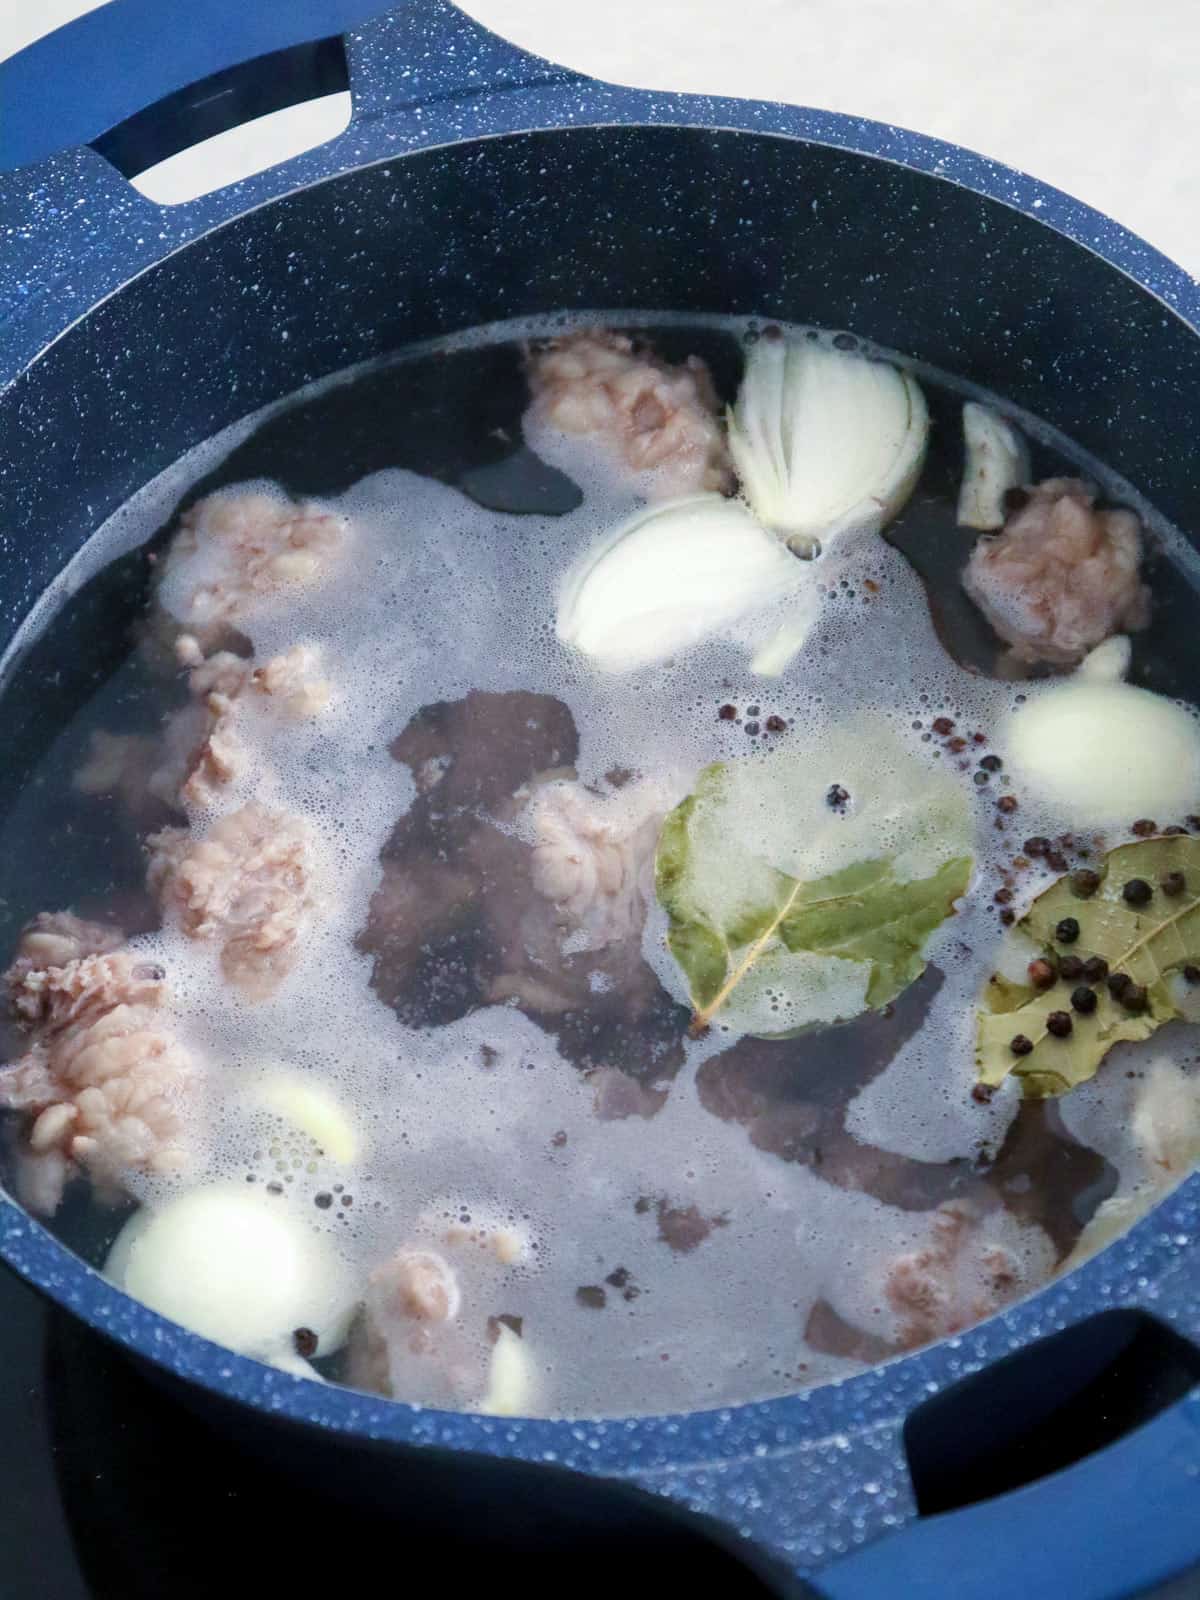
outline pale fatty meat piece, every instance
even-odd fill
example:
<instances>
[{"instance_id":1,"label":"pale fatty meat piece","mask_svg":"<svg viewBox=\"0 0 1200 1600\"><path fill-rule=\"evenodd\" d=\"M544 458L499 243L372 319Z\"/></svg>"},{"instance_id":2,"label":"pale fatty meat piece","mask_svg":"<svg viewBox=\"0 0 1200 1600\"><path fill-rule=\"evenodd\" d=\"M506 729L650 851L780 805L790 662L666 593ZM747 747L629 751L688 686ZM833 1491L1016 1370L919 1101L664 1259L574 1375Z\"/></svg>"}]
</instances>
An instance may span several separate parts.
<instances>
[{"instance_id":1,"label":"pale fatty meat piece","mask_svg":"<svg viewBox=\"0 0 1200 1600\"><path fill-rule=\"evenodd\" d=\"M579 930L571 948L596 950L640 934L653 893L653 863L661 824L669 805L660 785L650 782L637 783L602 796L578 782L559 780L537 786L524 810L533 843L532 878L538 892L553 903Z\"/></svg>"},{"instance_id":2,"label":"pale fatty meat piece","mask_svg":"<svg viewBox=\"0 0 1200 1600\"><path fill-rule=\"evenodd\" d=\"M30 1047L22 1057L0 1071L0 1106L28 1113L30 1120L18 1166L20 1195L30 1208L52 1215L71 1176L82 1167L101 1185L116 1186L128 1169L160 1172L176 1170L185 1161L183 1103L196 1068L192 1058L173 1036L161 1010L166 994L163 971L124 946L114 931L63 913L41 916L24 931L16 959L5 976L13 1011L30 1033Z\"/></svg>"},{"instance_id":3,"label":"pale fatty meat piece","mask_svg":"<svg viewBox=\"0 0 1200 1600\"><path fill-rule=\"evenodd\" d=\"M218 942L223 973L249 1000L265 998L278 987L298 959L301 938L315 912L307 826L298 818L252 802L225 816L217 818L202 836L181 828L168 828L150 837L149 887L160 897L165 913L191 938Z\"/></svg>"},{"instance_id":4,"label":"pale fatty meat piece","mask_svg":"<svg viewBox=\"0 0 1200 1600\"><path fill-rule=\"evenodd\" d=\"M709 491L728 491L733 480L715 392L706 364L696 356L675 367L645 349L639 350L630 337L603 328L564 335L533 351L528 362L534 421L568 434L595 436L603 440L630 471L655 473L655 498L669 498Z\"/></svg>"},{"instance_id":5,"label":"pale fatty meat piece","mask_svg":"<svg viewBox=\"0 0 1200 1600\"><path fill-rule=\"evenodd\" d=\"M345 548L349 530L347 519L314 501L294 501L259 491L219 492L197 502L181 515L179 530L166 555L158 592L161 606L196 637L206 652L227 638L228 632L276 596L313 587L329 575Z\"/></svg>"},{"instance_id":6,"label":"pale fatty meat piece","mask_svg":"<svg viewBox=\"0 0 1200 1600\"><path fill-rule=\"evenodd\" d=\"M912 1349L963 1330L995 1313L1027 1287L1019 1261L1012 1253L987 1237L987 1230L971 1206L951 1200L938 1208L931 1218L932 1239L928 1245L898 1257L887 1272L885 1287L887 1302L897 1319L900 1349Z\"/></svg>"},{"instance_id":7,"label":"pale fatty meat piece","mask_svg":"<svg viewBox=\"0 0 1200 1600\"><path fill-rule=\"evenodd\" d=\"M1143 628L1149 620L1149 592L1138 575L1142 548L1140 519L1130 510L1095 510L1093 489L1078 479L1048 479L1029 492L1028 500L1008 517L1002 533L977 540L963 575L964 588L1017 660L1071 667L1110 636Z\"/></svg>"}]
</instances>

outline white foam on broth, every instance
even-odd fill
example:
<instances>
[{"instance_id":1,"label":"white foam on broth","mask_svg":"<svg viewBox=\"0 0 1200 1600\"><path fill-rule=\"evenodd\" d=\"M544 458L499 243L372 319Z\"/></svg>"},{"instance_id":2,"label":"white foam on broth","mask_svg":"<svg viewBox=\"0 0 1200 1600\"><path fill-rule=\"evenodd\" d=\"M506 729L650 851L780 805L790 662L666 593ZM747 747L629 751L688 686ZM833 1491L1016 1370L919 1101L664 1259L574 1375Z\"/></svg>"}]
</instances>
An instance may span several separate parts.
<instances>
[{"instance_id":1,"label":"white foam on broth","mask_svg":"<svg viewBox=\"0 0 1200 1600\"><path fill-rule=\"evenodd\" d=\"M856 1327L889 1340L897 1331L881 1286L889 1261L928 1242L929 1215L889 1205L754 1147L743 1128L710 1114L697 1095L696 1071L730 1043L720 1028L693 1042L658 1115L601 1122L593 1113L594 1091L543 1028L509 1005L487 1006L443 1027L407 1027L370 987L372 958L354 948L380 877L379 851L417 793L413 776L388 747L422 707L479 690L550 694L568 706L579 732L578 777L596 785L616 766L659 779L678 800L703 765L766 750L715 711L727 699L788 720L787 743L805 752L817 789L843 781L853 729L882 725L906 761L958 784L974 842L976 886L966 907L934 936L928 955L945 977L920 1027L849 1106L848 1129L865 1145L932 1165L997 1149L1018 1106L1008 1087L985 1106L972 1100L972 1011L1003 934L990 893L1024 835L1072 829L1075 818L1028 802L998 830L996 800L1008 777L975 785L976 760L953 756L929 730L940 715L995 747L1013 707L1048 690L973 676L949 659L934 633L922 584L900 553L877 539L812 572L822 600L806 646L780 679L753 678L748 658L780 625L774 609L659 666L621 675L599 672L554 637L554 597L570 564L638 507L637 485L616 480L588 446L559 438L550 452L585 492L581 508L565 516L501 515L412 472L380 471L328 503L348 517L353 536L331 581L239 622L260 660L299 643L318 646L335 698L320 718L283 724L249 713L243 726L261 755L221 808L252 798L304 817L311 828L321 909L294 970L273 998L248 1004L220 976L214 950L169 928L134 942L168 971L179 1029L208 1064L191 1169L180 1179L135 1177L130 1188L151 1207L186 1185L224 1180L283 1184L280 1202L329 1235L360 1280L403 1243L444 1247L445 1229L501 1220L527 1241L514 1262L471 1244L452 1247L463 1288L462 1337L486 1366L488 1315L518 1315L548 1411L617 1414L732 1403L840 1376L855 1365L807 1347L802 1329L820 1300ZM330 1086L349 1106L361 1149L346 1166L253 1105L249 1089L279 1066ZM127 504L87 546L89 572L102 552L130 548L158 528L165 506L251 430L246 422L196 451ZM815 874L879 853L879 834L859 823L806 839L796 866ZM657 1234L657 1202L695 1209L715 1224L694 1250L673 1252ZM1053 1264L1043 1232L1003 1216L998 1235L1035 1279ZM664 945L664 918L652 907L642 951L670 995L683 999L681 976ZM574 1291L618 1273L638 1294L610 1293L603 1312L580 1304ZM447 1403L415 1362L405 1369L407 1400Z\"/></svg>"}]
</instances>

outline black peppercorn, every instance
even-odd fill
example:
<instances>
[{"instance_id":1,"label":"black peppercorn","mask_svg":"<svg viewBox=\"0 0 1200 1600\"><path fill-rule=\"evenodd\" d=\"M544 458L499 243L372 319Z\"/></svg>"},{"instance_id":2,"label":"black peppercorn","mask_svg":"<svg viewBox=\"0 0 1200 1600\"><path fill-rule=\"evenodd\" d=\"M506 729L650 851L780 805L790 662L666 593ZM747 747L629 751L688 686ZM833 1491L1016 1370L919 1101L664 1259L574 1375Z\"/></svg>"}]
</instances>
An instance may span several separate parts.
<instances>
[{"instance_id":1,"label":"black peppercorn","mask_svg":"<svg viewBox=\"0 0 1200 1600\"><path fill-rule=\"evenodd\" d=\"M977 1082L972 1088L971 1094L974 1101L981 1104L988 1104L993 1099L995 1091L992 1086Z\"/></svg>"},{"instance_id":2,"label":"black peppercorn","mask_svg":"<svg viewBox=\"0 0 1200 1600\"><path fill-rule=\"evenodd\" d=\"M1008 815L1014 812L1018 809L1019 803L1016 797L1010 794L1006 794L998 798L996 802L997 809L1004 814Z\"/></svg>"},{"instance_id":3,"label":"black peppercorn","mask_svg":"<svg viewBox=\"0 0 1200 1600\"><path fill-rule=\"evenodd\" d=\"M1052 986L1056 980L1056 974L1054 966L1044 958L1037 958L1030 962L1027 969L1030 982L1035 988L1043 990Z\"/></svg>"},{"instance_id":4,"label":"black peppercorn","mask_svg":"<svg viewBox=\"0 0 1200 1600\"><path fill-rule=\"evenodd\" d=\"M1072 1033L1073 1023L1070 1013L1062 1010L1057 1010L1048 1014L1046 1018L1046 1028L1051 1035L1057 1038L1066 1038Z\"/></svg>"},{"instance_id":5,"label":"black peppercorn","mask_svg":"<svg viewBox=\"0 0 1200 1600\"><path fill-rule=\"evenodd\" d=\"M1146 987L1130 982L1119 997L1120 1003L1127 1011L1136 1014L1145 1012L1148 1002L1148 997Z\"/></svg>"},{"instance_id":6,"label":"black peppercorn","mask_svg":"<svg viewBox=\"0 0 1200 1600\"><path fill-rule=\"evenodd\" d=\"M1180 896L1186 889L1186 878L1184 872L1176 870L1168 873L1160 880L1160 887L1163 893L1172 898Z\"/></svg>"},{"instance_id":7,"label":"black peppercorn","mask_svg":"<svg viewBox=\"0 0 1200 1600\"><path fill-rule=\"evenodd\" d=\"M1090 983L1095 983L1103 981L1108 977L1109 967L1107 960L1100 956L1091 956L1084 963L1083 977Z\"/></svg>"},{"instance_id":8,"label":"black peppercorn","mask_svg":"<svg viewBox=\"0 0 1200 1600\"><path fill-rule=\"evenodd\" d=\"M1011 486L1004 491L1002 499L1005 511L1011 514L1021 511L1029 502L1030 498L1029 491L1019 486Z\"/></svg>"},{"instance_id":9,"label":"black peppercorn","mask_svg":"<svg viewBox=\"0 0 1200 1600\"><path fill-rule=\"evenodd\" d=\"M1010 1049L1013 1056L1022 1057L1030 1054L1034 1047L1032 1041L1026 1036L1022 1034L1017 1034L1010 1040Z\"/></svg>"},{"instance_id":10,"label":"black peppercorn","mask_svg":"<svg viewBox=\"0 0 1200 1600\"><path fill-rule=\"evenodd\" d=\"M1045 855L1050 847L1050 840L1044 836L1032 836L1024 842L1023 851L1026 856L1036 858Z\"/></svg>"},{"instance_id":11,"label":"black peppercorn","mask_svg":"<svg viewBox=\"0 0 1200 1600\"><path fill-rule=\"evenodd\" d=\"M826 797L826 803L831 809L840 811L844 810L850 799L850 794L845 788L838 784L833 784L827 792Z\"/></svg>"},{"instance_id":12,"label":"black peppercorn","mask_svg":"<svg viewBox=\"0 0 1200 1600\"><path fill-rule=\"evenodd\" d=\"M1167 827L1162 830L1164 836L1172 837L1184 835L1188 832L1184 826L1176 824Z\"/></svg>"},{"instance_id":13,"label":"black peppercorn","mask_svg":"<svg viewBox=\"0 0 1200 1600\"><path fill-rule=\"evenodd\" d=\"M781 716L773 714L766 719L766 728L769 733L779 733L785 731L786 727L786 722Z\"/></svg>"},{"instance_id":14,"label":"black peppercorn","mask_svg":"<svg viewBox=\"0 0 1200 1600\"><path fill-rule=\"evenodd\" d=\"M1046 852L1045 861L1052 871L1059 873L1066 872L1068 864L1066 859L1062 852L1056 849L1052 849Z\"/></svg>"},{"instance_id":15,"label":"black peppercorn","mask_svg":"<svg viewBox=\"0 0 1200 1600\"><path fill-rule=\"evenodd\" d=\"M1098 1003L1095 991L1084 984L1074 989L1070 997L1072 1008L1082 1015L1089 1015L1095 1011Z\"/></svg>"},{"instance_id":16,"label":"black peppercorn","mask_svg":"<svg viewBox=\"0 0 1200 1600\"><path fill-rule=\"evenodd\" d=\"M1061 958L1059 964L1059 971L1062 978L1069 982L1076 982L1084 975L1085 965L1082 959L1076 955L1066 955Z\"/></svg>"},{"instance_id":17,"label":"black peppercorn","mask_svg":"<svg viewBox=\"0 0 1200 1600\"><path fill-rule=\"evenodd\" d=\"M994 754L990 754L981 758L979 763L980 767L989 772L997 772L1001 770L1003 764L1000 757Z\"/></svg>"},{"instance_id":18,"label":"black peppercorn","mask_svg":"<svg viewBox=\"0 0 1200 1600\"><path fill-rule=\"evenodd\" d=\"M1090 898L1096 893L1100 886L1102 880L1100 874L1091 869L1083 868L1077 870L1071 874L1070 883L1072 891L1077 897L1085 899Z\"/></svg>"},{"instance_id":19,"label":"black peppercorn","mask_svg":"<svg viewBox=\"0 0 1200 1600\"><path fill-rule=\"evenodd\" d=\"M953 719L943 716L939 716L932 722L932 728L935 733L941 736L945 736L952 733L955 725Z\"/></svg>"},{"instance_id":20,"label":"black peppercorn","mask_svg":"<svg viewBox=\"0 0 1200 1600\"><path fill-rule=\"evenodd\" d=\"M1139 878L1134 878L1127 881L1123 887L1122 894L1125 901L1129 904L1135 906L1145 905L1151 900L1153 893L1152 887L1146 880Z\"/></svg>"},{"instance_id":21,"label":"black peppercorn","mask_svg":"<svg viewBox=\"0 0 1200 1600\"><path fill-rule=\"evenodd\" d=\"M1055 937L1058 942L1064 944L1074 943L1079 937L1080 931L1079 921L1072 917L1065 917L1056 924L1055 931Z\"/></svg>"},{"instance_id":22,"label":"black peppercorn","mask_svg":"<svg viewBox=\"0 0 1200 1600\"><path fill-rule=\"evenodd\" d=\"M737 710L734 705L727 703L720 706L718 710L718 717L722 720L734 720L737 715Z\"/></svg>"},{"instance_id":23,"label":"black peppercorn","mask_svg":"<svg viewBox=\"0 0 1200 1600\"><path fill-rule=\"evenodd\" d=\"M1147 818L1142 818L1134 822L1131 826L1131 830L1137 837L1150 837L1158 831L1157 821Z\"/></svg>"},{"instance_id":24,"label":"black peppercorn","mask_svg":"<svg viewBox=\"0 0 1200 1600\"><path fill-rule=\"evenodd\" d=\"M1003 925L1010 926L1014 924L1016 920L1016 913L1011 908L1007 907L1000 912L1000 920Z\"/></svg>"},{"instance_id":25,"label":"black peppercorn","mask_svg":"<svg viewBox=\"0 0 1200 1600\"><path fill-rule=\"evenodd\" d=\"M1110 975L1107 980L1107 985L1110 995L1119 1001L1126 991L1132 984L1132 979L1126 974L1117 972Z\"/></svg>"},{"instance_id":26,"label":"black peppercorn","mask_svg":"<svg viewBox=\"0 0 1200 1600\"><path fill-rule=\"evenodd\" d=\"M306 1327L298 1327L293 1332L292 1339L296 1353L305 1359L309 1359L316 1354L319 1343L318 1334L311 1329Z\"/></svg>"},{"instance_id":27,"label":"black peppercorn","mask_svg":"<svg viewBox=\"0 0 1200 1600\"><path fill-rule=\"evenodd\" d=\"M1183 967L1182 974L1186 982L1191 985L1200 983L1200 967L1190 964Z\"/></svg>"}]
</instances>

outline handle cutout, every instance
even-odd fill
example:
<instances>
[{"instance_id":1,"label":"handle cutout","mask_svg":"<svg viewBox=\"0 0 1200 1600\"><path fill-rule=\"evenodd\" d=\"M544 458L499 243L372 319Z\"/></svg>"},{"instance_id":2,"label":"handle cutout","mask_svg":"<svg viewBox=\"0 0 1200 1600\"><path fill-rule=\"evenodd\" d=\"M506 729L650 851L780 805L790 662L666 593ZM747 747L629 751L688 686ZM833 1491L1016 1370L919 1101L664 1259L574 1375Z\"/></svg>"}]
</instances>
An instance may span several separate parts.
<instances>
[{"instance_id":1,"label":"handle cutout","mask_svg":"<svg viewBox=\"0 0 1200 1600\"><path fill-rule=\"evenodd\" d=\"M348 126L351 114L348 68L342 38L331 37L286 48L214 74L160 100L94 139L92 147L151 199L163 204L180 203L244 178L330 140Z\"/></svg>"},{"instance_id":2,"label":"handle cutout","mask_svg":"<svg viewBox=\"0 0 1200 1600\"><path fill-rule=\"evenodd\" d=\"M912 1411L904 1427L904 1444L919 1512L923 1516L959 1509L1013 1490L1068 1467L1146 1423L1200 1383L1200 1349L1140 1310L1104 1312L1036 1343L963 1380Z\"/></svg>"}]
</instances>

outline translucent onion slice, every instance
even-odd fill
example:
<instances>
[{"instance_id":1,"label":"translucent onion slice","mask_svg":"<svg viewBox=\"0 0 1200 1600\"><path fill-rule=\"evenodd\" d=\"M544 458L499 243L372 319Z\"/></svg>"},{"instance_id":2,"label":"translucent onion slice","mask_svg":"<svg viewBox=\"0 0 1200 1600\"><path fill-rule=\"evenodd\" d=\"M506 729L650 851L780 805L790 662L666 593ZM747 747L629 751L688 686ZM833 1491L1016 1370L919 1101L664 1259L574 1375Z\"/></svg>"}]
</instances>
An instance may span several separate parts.
<instances>
[{"instance_id":1,"label":"translucent onion slice","mask_svg":"<svg viewBox=\"0 0 1200 1600\"><path fill-rule=\"evenodd\" d=\"M556 625L558 637L609 671L624 671L662 661L727 628L752 611L764 607L808 581L808 570L785 550L740 503L713 494L686 498L644 510L580 561L568 574L560 593Z\"/></svg>"},{"instance_id":2,"label":"translucent onion slice","mask_svg":"<svg viewBox=\"0 0 1200 1600\"><path fill-rule=\"evenodd\" d=\"M902 508L920 476L928 434L928 414L922 393L914 378L893 366L811 340L762 337L751 350L736 404L728 416L729 447L748 503L761 523L783 536L797 553L815 554L832 539L850 533L878 532Z\"/></svg>"},{"instance_id":3,"label":"translucent onion slice","mask_svg":"<svg viewBox=\"0 0 1200 1600\"><path fill-rule=\"evenodd\" d=\"M957 520L960 526L985 531L1001 528L1006 520L1005 494L1011 489L1031 482L1029 452L1024 438L1015 427L994 410L977 402L967 402L962 409L965 459L957 510Z\"/></svg>"}]
</instances>

